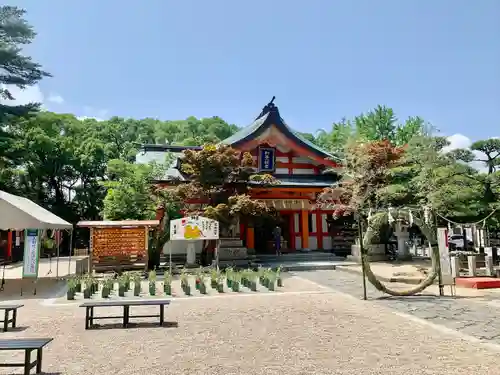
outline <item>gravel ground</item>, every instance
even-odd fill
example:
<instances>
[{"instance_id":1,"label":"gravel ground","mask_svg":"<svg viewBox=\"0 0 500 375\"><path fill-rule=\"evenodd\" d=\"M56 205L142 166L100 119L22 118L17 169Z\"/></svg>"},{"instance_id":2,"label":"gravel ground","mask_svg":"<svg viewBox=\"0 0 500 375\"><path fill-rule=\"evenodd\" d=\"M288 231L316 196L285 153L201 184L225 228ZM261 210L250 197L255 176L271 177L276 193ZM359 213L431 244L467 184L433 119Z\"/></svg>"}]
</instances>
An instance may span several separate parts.
<instances>
[{"instance_id":1,"label":"gravel ground","mask_svg":"<svg viewBox=\"0 0 500 375\"><path fill-rule=\"evenodd\" d=\"M173 323L164 328L145 326L123 329L106 329L84 330L84 311L75 306L42 306L35 300L27 300L25 307L19 311L18 325L27 329L16 332L1 333L1 338L54 336L54 341L45 349L43 367L46 374L118 374L122 375L209 374L289 374L326 374L443 375L461 373L479 375L500 373L493 359L494 351L440 332L401 317L371 301L364 302L327 290L318 293L318 287L305 280L296 280L297 285L302 284L302 291L276 294L247 294L226 298L209 297L176 299L167 310L166 319ZM0 352L0 361L21 359L22 355ZM22 373L21 369L0 369L0 374ZM144 307L140 313L156 312L155 308ZM317 293L304 293L307 285ZM96 315L112 312L103 308Z\"/></svg>"}]
</instances>

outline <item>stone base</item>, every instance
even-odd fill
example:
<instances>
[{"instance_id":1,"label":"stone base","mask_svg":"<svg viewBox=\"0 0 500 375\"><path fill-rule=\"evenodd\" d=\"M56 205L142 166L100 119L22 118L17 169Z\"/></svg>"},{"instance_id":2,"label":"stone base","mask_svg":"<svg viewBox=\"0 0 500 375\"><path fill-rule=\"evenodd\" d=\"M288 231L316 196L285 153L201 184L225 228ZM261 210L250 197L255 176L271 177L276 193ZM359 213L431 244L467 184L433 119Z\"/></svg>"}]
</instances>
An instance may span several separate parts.
<instances>
[{"instance_id":1,"label":"stone base","mask_svg":"<svg viewBox=\"0 0 500 375\"><path fill-rule=\"evenodd\" d=\"M379 261L385 261L388 259L385 253L385 245L381 244L377 245L373 245L370 250L369 260L374 262ZM351 245L351 255L348 255L347 258L348 260L353 261L360 263L361 261L361 257L359 245Z\"/></svg>"}]
</instances>

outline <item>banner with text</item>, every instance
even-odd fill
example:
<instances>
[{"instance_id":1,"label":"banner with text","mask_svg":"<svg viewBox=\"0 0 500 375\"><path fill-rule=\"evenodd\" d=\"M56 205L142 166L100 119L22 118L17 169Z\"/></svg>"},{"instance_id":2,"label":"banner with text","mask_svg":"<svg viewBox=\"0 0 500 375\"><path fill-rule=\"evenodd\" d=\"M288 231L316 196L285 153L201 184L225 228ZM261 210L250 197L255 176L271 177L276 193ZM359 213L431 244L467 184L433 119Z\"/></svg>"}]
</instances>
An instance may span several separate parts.
<instances>
[{"instance_id":1,"label":"banner with text","mask_svg":"<svg viewBox=\"0 0 500 375\"><path fill-rule=\"evenodd\" d=\"M36 229L26 229L25 232L24 253L23 268L23 278L38 278L39 259L40 247L41 243L40 238L40 232Z\"/></svg>"},{"instance_id":2,"label":"banner with text","mask_svg":"<svg viewBox=\"0 0 500 375\"><path fill-rule=\"evenodd\" d=\"M170 223L170 240L204 240L219 239L219 225L218 221L200 216L195 216L172 220Z\"/></svg>"}]
</instances>

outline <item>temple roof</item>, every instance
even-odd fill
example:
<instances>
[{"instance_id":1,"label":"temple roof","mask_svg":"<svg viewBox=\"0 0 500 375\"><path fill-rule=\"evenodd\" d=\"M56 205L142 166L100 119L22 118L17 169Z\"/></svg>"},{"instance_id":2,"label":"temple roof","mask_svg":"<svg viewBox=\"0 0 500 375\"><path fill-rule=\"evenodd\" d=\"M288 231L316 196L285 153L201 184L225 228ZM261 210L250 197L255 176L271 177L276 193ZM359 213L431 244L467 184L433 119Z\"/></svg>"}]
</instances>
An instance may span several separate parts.
<instances>
[{"instance_id":1,"label":"temple roof","mask_svg":"<svg viewBox=\"0 0 500 375\"><path fill-rule=\"evenodd\" d=\"M291 141L299 146L308 150L318 157L328 160L338 162L338 158L319 147L301 136L290 128L286 124L280 114L278 108L274 103L274 97L265 107L253 123L220 142L222 144L230 145L237 148L238 146L255 139L265 131L274 125L281 133ZM185 150L202 150L201 146L156 145L154 144L146 144L142 146L143 152L161 152L169 151L175 153L179 153Z\"/></svg>"},{"instance_id":2,"label":"temple roof","mask_svg":"<svg viewBox=\"0 0 500 375\"><path fill-rule=\"evenodd\" d=\"M274 103L275 96L265 107L253 123L224 140L221 143L236 147L256 138L272 125L276 126L285 136L299 145L311 151L318 156L323 158L332 160L337 159L335 156L327 152L311 142L305 139L288 127L283 119L280 115L278 107Z\"/></svg>"}]
</instances>

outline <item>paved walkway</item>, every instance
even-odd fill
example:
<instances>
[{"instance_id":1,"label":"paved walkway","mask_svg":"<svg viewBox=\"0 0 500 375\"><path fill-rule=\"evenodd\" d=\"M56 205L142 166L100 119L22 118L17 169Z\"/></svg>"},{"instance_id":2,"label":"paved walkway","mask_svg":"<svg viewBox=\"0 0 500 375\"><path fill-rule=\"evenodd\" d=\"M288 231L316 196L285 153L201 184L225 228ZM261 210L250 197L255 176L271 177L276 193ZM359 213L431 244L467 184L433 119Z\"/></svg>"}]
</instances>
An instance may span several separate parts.
<instances>
[{"instance_id":1,"label":"paved walkway","mask_svg":"<svg viewBox=\"0 0 500 375\"><path fill-rule=\"evenodd\" d=\"M488 342L500 344L500 292L485 292L481 294L458 297L439 297L432 294L410 297L388 297L383 295L367 282L368 298L376 303L405 314L423 319L428 322L446 327ZM340 271L316 271L314 272L300 272L300 276L338 291L361 299L363 295L362 279L357 275ZM390 287L399 288L410 288L412 286L394 283ZM430 289L435 293L436 289Z\"/></svg>"}]
</instances>

